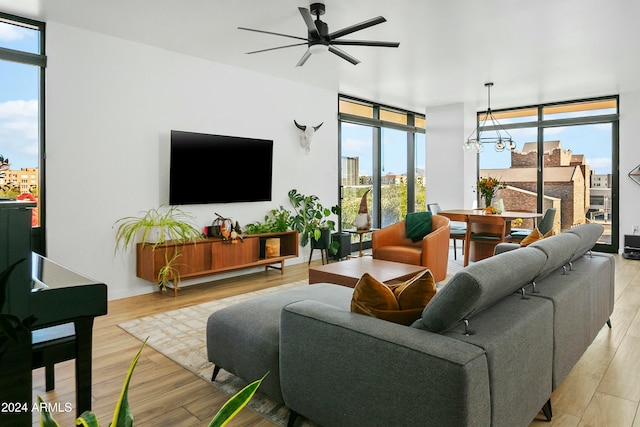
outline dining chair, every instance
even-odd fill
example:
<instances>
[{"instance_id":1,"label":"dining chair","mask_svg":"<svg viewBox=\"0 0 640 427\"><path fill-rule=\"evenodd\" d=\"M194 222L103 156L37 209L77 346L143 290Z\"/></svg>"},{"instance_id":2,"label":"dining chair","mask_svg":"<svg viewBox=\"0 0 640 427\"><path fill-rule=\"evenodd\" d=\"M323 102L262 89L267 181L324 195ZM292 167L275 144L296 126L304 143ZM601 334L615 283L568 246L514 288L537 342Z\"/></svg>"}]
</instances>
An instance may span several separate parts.
<instances>
[{"instance_id":1,"label":"dining chair","mask_svg":"<svg viewBox=\"0 0 640 427\"><path fill-rule=\"evenodd\" d=\"M469 260L470 246L472 242L477 242L480 244L487 244L491 245L491 249L499 243L511 241L511 237L507 230L508 221L504 218L500 216L486 215L470 215L468 219L464 248L464 266L468 266ZM492 250L486 250L482 253L492 253Z\"/></svg>"},{"instance_id":2,"label":"dining chair","mask_svg":"<svg viewBox=\"0 0 640 427\"><path fill-rule=\"evenodd\" d=\"M454 260L457 260L457 252L456 241L461 239L462 243L462 253L464 256L464 243L466 232L466 222L452 221L450 224L450 237L453 243L454 255ZM427 203L427 209L434 214L437 214L442 211L439 203Z\"/></svg>"},{"instance_id":3,"label":"dining chair","mask_svg":"<svg viewBox=\"0 0 640 427\"><path fill-rule=\"evenodd\" d=\"M553 227L555 218L556 210L555 208L548 208L543 215L543 217L538 221L536 226L543 235L549 232ZM521 241L529 235L533 230L525 229L513 229L511 233L512 240L517 242Z\"/></svg>"}]
</instances>

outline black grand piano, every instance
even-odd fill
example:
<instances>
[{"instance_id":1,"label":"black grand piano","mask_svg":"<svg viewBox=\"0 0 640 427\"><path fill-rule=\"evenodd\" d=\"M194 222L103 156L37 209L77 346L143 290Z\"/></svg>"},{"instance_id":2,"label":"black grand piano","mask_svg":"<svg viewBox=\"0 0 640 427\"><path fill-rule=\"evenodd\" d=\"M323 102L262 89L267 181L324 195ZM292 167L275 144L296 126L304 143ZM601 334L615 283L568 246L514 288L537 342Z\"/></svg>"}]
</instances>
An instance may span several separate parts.
<instances>
[{"instance_id":1,"label":"black grand piano","mask_svg":"<svg viewBox=\"0 0 640 427\"><path fill-rule=\"evenodd\" d=\"M22 319L33 316L34 320L30 327L34 339L46 344L48 340L71 334L75 359L76 405L75 410L78 415L91 408L92 348L92 334L94 318L107 313L107 286L60 265L45 257L31 252L30 243L31 214L30 209L34 206L23 202L0 202L0 272L15 261L20 261L11 276L2 313L8 313ZM25 421L31 422L32 403L32 343L30 342L11 346L0 361L0 402L15 402L13 413L0 413L0 426L25 425ZM22 408L29 409L25 414Z\"/></svg>"},{"instance_id":2,"label":"black grand piano","mask_svg":"<svg viewBox=\"0 0 640 427\"><path fill-rule=\"evenodd\" d=\"M73 324L75 331L75 368L76 390L76 411L78 415L91 408L92 350L92 334L94 317L107 314L107 285L92 280L37 254L32 253L32 277L33 281L30 306L36 322L31 327L34 340L59 339L73 329L69 327Z\"/></svg>"}]
</instances>

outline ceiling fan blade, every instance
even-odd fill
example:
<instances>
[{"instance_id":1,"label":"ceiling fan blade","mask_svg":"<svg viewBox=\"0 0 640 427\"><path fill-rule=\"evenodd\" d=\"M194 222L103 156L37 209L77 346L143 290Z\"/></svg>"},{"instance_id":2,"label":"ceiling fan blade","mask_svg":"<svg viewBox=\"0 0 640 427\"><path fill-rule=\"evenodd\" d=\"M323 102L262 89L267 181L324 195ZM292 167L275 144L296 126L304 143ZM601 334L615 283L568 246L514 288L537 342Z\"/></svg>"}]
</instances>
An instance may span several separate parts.
<instances>
[{"instance_id":1,"label":"ceiling fan blade","mask_svg":"<svg viewBox=\"0 0 640 427\"><path fill-rule=\"evenodd\" d=\"M259 50L248 52L245 53L247 54L252 54L270 51L286 48L297 46L307 45L309 43L305 42L303 43L299 43L287 45L276 47Z\"/></svg>"},{"instance_id":2,"label":"ceiling fan blade","mask_svg":"<svg viewBox=\"0 0 640 427\"><path fill-rule=\"evenodd\" d=\"M370 19L354 25L341 29L329 34L328 36L330 40L341 37L346 35L387 21L383 16L378 16L378 17Z\"/></svg>"},{"instance_id":3,"label":"ceiling fan blade","mask_svg":"<svg viewBox=\"0 0 640 427\"><path fill-rule=\"evenodd\" d=\"M314 38L319 38L319 33L314 21L313 17L308 9L299 7L299 11L302 17L303 18L308 29L309 34Z\"/></svg>"},{"instance_id":4,"label":"ceiling fan blade","mask_svg":"<svg viewBox=\"0 0 640 427\"><path fill-rule=\"evenodd\" d=\"M360 61L338 48L331 45L329 47L329 51L346 60L354 65L356 65L361 62Z\"/></svg>"},{"instance_id":5,"label":"ceiling fan blade","mask_svg":"<svg viewBox=\"0 0 640 427\"><path fill-rule=\"evenodd\" d=\"M243 27L238 27L238 29L243 30L261 33L279 36L291 38L306 41L308 40L305 38L290 35L279 33L262 30L254 29Z\"/></svg>"},{"instance_id":6,"label":"ceiling fan blade","mask_svg":"<svg viewBox=\"0 0 640 427\"><path fill-rule=\"evenodd\" d=\"M384 47L391 47L395 48L399 47L400 43L398 42L373 41L362 40L333 40L330 44L337 45L348 45L361 46Z\"/></svg>"},{"instance_id":7,"label":"ceiling fan blade","mask_svg":"<svg viewBox=\"0 0 640 427\"><path fill-rule=\"evenodd\" d=\"M302 66L308 60L311 55L311 51L308 49L303 55L296 65L296 67Z\"/></svg>"}]
</instances>

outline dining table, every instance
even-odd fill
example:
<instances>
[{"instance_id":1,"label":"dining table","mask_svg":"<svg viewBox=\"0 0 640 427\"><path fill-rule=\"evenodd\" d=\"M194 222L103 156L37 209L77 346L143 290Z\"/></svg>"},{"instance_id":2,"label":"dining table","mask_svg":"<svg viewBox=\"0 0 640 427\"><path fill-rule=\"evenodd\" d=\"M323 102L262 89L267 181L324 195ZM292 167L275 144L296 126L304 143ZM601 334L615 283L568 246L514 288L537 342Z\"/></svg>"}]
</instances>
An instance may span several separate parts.
<instances>
[{"instance_id":1,"label":"dining table","mask_svg":"<svg viewBox=\"0 0 640 427\"><path fill-rule=\"evenodd\" d=\"M462 222L466 223L466 232L464 244L464 266L468 265L469 261L478 261L493 256L494 250L498 243L510 240L511 222L516 219L532 219L535 221L543 215L542 213L517 211L505 211L494 213L489 213L484 209L453 209L438 212L438 214L446 217L453 221ZM475 240L470 238L472 233L480 233L497 236L497 238L492 240ZM496 221L487 221L487 218L496 219Z\"/></svg>"}]
</instances>

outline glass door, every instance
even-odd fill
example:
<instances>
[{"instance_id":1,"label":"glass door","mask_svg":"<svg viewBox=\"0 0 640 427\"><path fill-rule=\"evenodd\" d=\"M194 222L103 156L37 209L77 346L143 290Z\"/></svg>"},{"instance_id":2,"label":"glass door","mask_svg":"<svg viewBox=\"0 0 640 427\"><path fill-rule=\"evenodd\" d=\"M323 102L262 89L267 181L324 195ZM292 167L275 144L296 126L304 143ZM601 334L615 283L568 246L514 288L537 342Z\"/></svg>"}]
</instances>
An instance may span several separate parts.
<instances>
[{"instance_id":1,"label":"glass door","mask_svg":"<svg viewBox=\"0 0 640 427\"><path fill-rule=\"evenodd\" d=\"M543 171L544 207L556 207L556 232L560 232L585 223L597 223L603 225L605 230L598 243L608 245L612 243L613 202L612 193L613 188L612 159L612 123L607 123L586 125L564 126L544 129L544 166Z\"/></svg>"},{"instance_id":2,"label":"glass door","mask_svg":"<svg viewBox=\"0 0 640 427\"><path fill-rule=\"evenodd\" d=\"M374 186L374 142L375 128L368 126L350 123L341 123L341 182L342 190L341 211L342 229L354 228L353 222L358 212L362 198L365 192ZM371 209L373 196L370 192L367 196L369 213L374 217Z\"/></svg>"},{"instance_id":3,"label":"glass door","mask_svg":"<svg viewBox=\"0 0 640 427\"><path fill-rule=\"evenodd\" d=\"M407 132L388 128L382 128L381 161L381 228L404 220L407 212L407 180L408 176L407 165Z\"/></svg>"}]
</instances>

